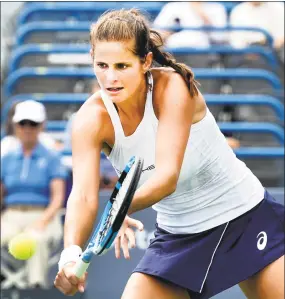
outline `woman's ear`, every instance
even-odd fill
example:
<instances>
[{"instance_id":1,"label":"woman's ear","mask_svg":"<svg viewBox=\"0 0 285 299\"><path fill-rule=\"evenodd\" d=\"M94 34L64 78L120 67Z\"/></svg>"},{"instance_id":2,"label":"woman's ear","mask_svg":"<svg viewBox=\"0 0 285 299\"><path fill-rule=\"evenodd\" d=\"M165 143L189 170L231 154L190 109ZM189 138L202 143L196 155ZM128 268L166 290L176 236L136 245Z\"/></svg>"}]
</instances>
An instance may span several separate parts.
<instances>
[{"instance_id":1,"label":"woman's ear","mask_svg":"<svg viewBox=\"0 0 285 299\"><path fill-rule=\"evenodd\" d=\"M152 52L148 52L145 58L145 60L143 64L143 69L145 74L148 70L149 70L152 64L153 60L153 54Z\"/></svg>"}]
</instances>

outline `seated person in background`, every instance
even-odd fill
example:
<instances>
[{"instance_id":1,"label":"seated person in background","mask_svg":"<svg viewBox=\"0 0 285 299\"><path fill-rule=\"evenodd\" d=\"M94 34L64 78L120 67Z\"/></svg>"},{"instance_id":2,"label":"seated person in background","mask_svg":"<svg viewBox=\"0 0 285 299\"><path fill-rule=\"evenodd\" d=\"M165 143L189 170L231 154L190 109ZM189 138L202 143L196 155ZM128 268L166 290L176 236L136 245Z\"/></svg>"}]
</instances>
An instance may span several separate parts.
<instances>
[{"instance_id":1,"label":"seated person in background","mask_svg":"<svg viewBox=\"0 0 285 299\"><path fill-rule=\"evenodd\" d=\"M227 16L226 11L223 5L219 3L205 2L168 2L163 8L154 21L153 26L156 27L168 27L172 26L193 27L209 26L220 27L225 27L227 24ZM165 39L165 46L170 47L208 47L213 43L223 43L227 41L227 36L225 33L217 32L207 32L187 30L182 30L175 33L163 30L160 31Z\"/></svg>"},{"instance_id":2,"label":"seated person in background","mask_svg":"<svg viewBox=\"0 0 285 299\"><path fill-rule=\"evenodd\" d=\"M100 188L101 190L106 189L112 190L115 186L118 180L118 176L115 171L112 165L109 160L108 161L107 157L102 158L101 156L100 165Z\"/></svg>"},{"instance_id":3,"label":"seated person in background","mask_svg":"<svg viewBox=\"0 0 285 299\"><path fill-rule=\"evenodd\" d=\"M19 141L17 137L14 133L14 125L12 119L14 115L15 111L15 107L17 106L18 102L13 104L9 112L6 124L5 132L6 136L1 140L1 157L10 151L16 149L19 145ZM36 121L43 122L46 118L46 114L44 106L40 103L33 101L25 101L26 109L32 109L30 113L31 119ZM56 149L56 142L51 136L44 132L40 132L39 137L39 141L44 145L49 148Z\"/></svg>"},{"instance_id":4,"label":"seated person in background","mask_svg":"<svg viewBox=\"0 0 285 299\"><path fill-rule=\"evenodd\" d=\"M231 26L256 27L266 30L273 38L274 44L274 48L277 50L284 48L284 2L261 2L243 2L237 5L233 8L231 12L229 21ZM230 43L233 47L238 48L243 48L253 44L259 44L263 45L266 41L266 37L263 33L250 31L232 31L230 34Z\"/></svg>"},{"instance_id":5,"label":"seated person in background","mask_svg":"<svg viewBox=\"0 0 285 299\"><path fill-rule=\"evenodd\" d=\"M46 277L48 268L49 248L49 243L61 241L62 235L62 225L59 213L63 205L65 194L65 187L66 169L62 164L58 153L54 150L46 148L39 140L40 133L42 132L45 118L45 111L40 103L31 101L28 101L17 104L13 118L15 133L19 140L19 146L11 150L1 157L1 204L5 205L1 213L1 247L8 244L12 237L24 231L34 234L37 241L37 248L36 252L27 262L27 272L29 287L37 286L42 287L46 287Z\"/></svg>"}]
</instances>

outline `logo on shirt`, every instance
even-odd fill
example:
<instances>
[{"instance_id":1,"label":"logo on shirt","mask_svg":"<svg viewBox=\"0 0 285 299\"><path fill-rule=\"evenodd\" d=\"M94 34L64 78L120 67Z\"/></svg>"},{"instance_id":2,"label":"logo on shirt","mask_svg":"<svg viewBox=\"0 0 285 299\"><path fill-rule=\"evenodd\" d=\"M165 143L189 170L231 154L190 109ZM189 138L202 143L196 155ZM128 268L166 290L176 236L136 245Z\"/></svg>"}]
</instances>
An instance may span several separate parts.
<instances>
[{"instance_id":1,"label":"logo on shirt","mask_svg":"<svg viewBox=\"0 0 285 299\"><path fill-rule=\"evenodd\" d=\"M151 165L146 168L142 170L142 173L146 171L149 171L155 169L155 165L153 164Z\"/></svg>"},{"instance_id":2,"label":"logo on shirt","mask_svg":"<svg viewBox=\"0 0 285 299\"><path fill-rule=\"evenodd\" d=\"M266 232L263 231L261 232L257 235L258 240L257 243L257 248L260 250L264 250L265 246L266 248L267 242L267 236Z\"/></svg>"},{"instance_id":3,"label":"logo on shirt","mask_svg":"<svg viewBox=\"0 0 285 299\"><path fill-rule=\"evenodd\" d=\"M142 170L142 173L146 171L149 171L155 169L155 165L153 164L149 166ZM116 172L117 172L120 176L122 172L118 169L115 167Z\"/></svg>"},{"instance_id":4,"label":"logo on shirt","mask_svg":"<svg viewBox=\"0 0 285 299\"><path fill-rule=\"evenodd\" d=\"M37 160L37 164L39 168L45 168L47 166L47 162L45 158L40 158Z\"/></svg>"}]
</instances>

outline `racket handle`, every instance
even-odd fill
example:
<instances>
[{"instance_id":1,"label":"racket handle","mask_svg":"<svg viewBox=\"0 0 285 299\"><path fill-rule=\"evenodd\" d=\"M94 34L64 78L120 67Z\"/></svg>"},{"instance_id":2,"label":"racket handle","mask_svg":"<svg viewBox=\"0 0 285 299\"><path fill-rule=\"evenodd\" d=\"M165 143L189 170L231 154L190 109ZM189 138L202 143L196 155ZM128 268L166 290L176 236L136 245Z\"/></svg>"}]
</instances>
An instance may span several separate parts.
<instances>
[{"instance_id":1,"label":"racket handle","mask_svg":"<svg viewBox=\"0 0 285 299\"><path fill-rule=\"evenodd\" d=\"M83 277L84 274L87 270L90 264L91 263L86 263L81 259L80 259L76 262L75 266L74 271L75 276L79 278Z\"/></svg>"}]
</instances>

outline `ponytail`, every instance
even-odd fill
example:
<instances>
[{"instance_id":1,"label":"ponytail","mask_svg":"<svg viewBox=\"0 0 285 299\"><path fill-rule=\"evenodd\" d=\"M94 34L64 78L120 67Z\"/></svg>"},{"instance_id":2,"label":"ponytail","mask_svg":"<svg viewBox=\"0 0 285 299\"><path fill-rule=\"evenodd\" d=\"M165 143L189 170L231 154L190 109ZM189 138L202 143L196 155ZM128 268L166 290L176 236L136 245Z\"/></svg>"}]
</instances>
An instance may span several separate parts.
<instances>
[{"instance_id":1,"label":"ponytail","mask_svg":"<svg viewBox=\"0 0 285 299\"><path fill-rule=\"evenodd\" d=\"M178 73L182 76L185 82L186 83L192 97L198 95L198 90L197 85L200 85L199 84L194 78L194 74L192 70L186 65L185 64L176 62L176 60L170 53L162 51L160 49L163 45L163 41L161 35L156 31L151 29L150 32L150 45L149 43L150 50L153 54L153 59L158 63L163 66L168 66L172 68Z\"/></svg>"}]
</instances>

